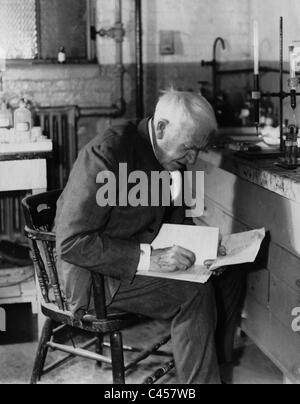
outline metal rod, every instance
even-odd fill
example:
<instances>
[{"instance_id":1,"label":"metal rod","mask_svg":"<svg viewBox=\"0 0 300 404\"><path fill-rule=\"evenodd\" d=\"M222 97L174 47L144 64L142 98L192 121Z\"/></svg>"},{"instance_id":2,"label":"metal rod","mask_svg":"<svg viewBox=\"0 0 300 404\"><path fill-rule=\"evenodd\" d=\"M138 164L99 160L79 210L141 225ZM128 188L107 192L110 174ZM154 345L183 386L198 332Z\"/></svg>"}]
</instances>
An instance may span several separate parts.
<instances>
[{"instance_id":1,"label":"metal rod","mask_svg":"<svg viewBox=\"0 0 300 404\"><path fill-rule=\"evenodd\" d=\"M249 73L253 72L253 68L237 68L235 69L217 70L216 74L219 75L224 75L229 74L227 75L236 74ZM280 73L280 69L278 68L264 67L260 67L260 73ZM283 70L283 74L285 74L289 75L291 73L287 70Z\"/></svg>"},{"instance_id":2,"label":"metal rod","mask_svg":"<svg viewBox=\"0 0 300 404\"><path fill-rule=\"evenodd\" d=\"M123 114L125 110L125 103L121 102L123 103L119 105L121 106L101 107L87 107L79 108L79 116L82 117L117 117L123 115Z\"/></svg>"},{"instance_id":3,"label":"metal rod","mask_svg":"<svg viewBox=\"0 0 300 404\"><path fill-rule=\"evenodd\" d=\"M276 92L267 92L261 93L261 97L274 97L283 98L283 99L291 96L291 94L283 91L282 93ZM300 96L300 92L297 92L296 95L299 96Z\"/></svg>"},{"instance_id":4,"label":"metal rod","mask_svg":"<svg viewBox=\"0 0 300 404\"><path fill-rule=\"evenodd\" d=\"M280 95L281 93L280 100L280 150L284 152L284 148L283 127L283 101L284 97L283 92L284 94L283 81L283 52L284 40L283 36L284 32L283 31L283 17L280 17Z\"/></svg>"},{"instance_id":5,"label":"metal rod","mask_svg":"<svg viewBox=\"0 0 300 404\"><path fill-rule=\"evenodd\" d=\"M41 20L41 7L40 2L39 0L35 0L35 4L36 16L35 20L37 33L37 47L36 51L37 53L35 56L36 59L42 59L42 39Z\"/></svg>"},{"instance_id":6,"label":"metal rod","mask_svg":"<svg viewBox=\"0 0 300 404\"><path fill-rule=\"evenodd\" d=\"M122 18L122 1L120 0L116 0L115 19L115 27L118 28L123 29ZM117 66L121 64L122 64L123 56L123 46L122 48L123 36L122 39L120 38L119 37L116 41L116 62Z\"/></svg>"},{"instance_id":7,"label":"metal rod","mask_svg":"<svg viewBox=\"0 0 300 404\"><path fill-rule=\"evenodd\" d=\"M119 81L119 86L116 86L116 101L112 106L104 107L79 108L79 117L105 117L116 118L122 116L125 112L126 108L126 104L124 98L124 86L123 79L124 75L123 54L123 38L124 32L122 31L123 27L122 20L122 0L115 0L115 27L123 33L119 35L115 38L116 52L116 59L115 63L116 67L116 81Z\"/></svg>"},{"instance_id":8,"label":"metal rod","mask_svg":"<svg viewBox=\"0 0 300 404\"><path fill-rule=\"evenodd\" d=\"M47 343L47 346L53 349L68 353L75 356L79 356L84 358L94 360L98 362L103 362L108 364L112 363L111 359L105 356L101 355L85 350L81 348L75 348L51 342Z\"/></svg>"},{"instance_id":9,"label":"metal rod","mask_svg":"<svg viewBox=\"0 0 300 404\"><path fill-rule=\"evenodd\" d=\"M43 370L43 375L47 374L61 365L76 357L76 355L70 354L69 355L61 359L54 362ZM85 344L79 347L82 349L86 349L97 343L98 339L96 338L93 339L89 341Z\"/></svg>"},{"instance_id":10,"label":"metal rod","mask_svg":"<svg viewBox=\"0 0 300 404\"><path fill-rule=\"evenodd\" d=\"M91 30L91 1L93 0L86 0L86 39L87 55L87 59L90 60L92 59L91 55L92 55L91 49L92 49Z\"/></svg>"},{"instance_id":11,"label":"metal rod","mask_svg":"<svg viewBox=\"0 0 300 404\"><path fill-rule=\"evenodd\" d=\"M115 15L115 21L117 24L122 22L122 0L116 0Z\"/></svg>"},{"instance_id":12,"label":"metal rod","mask_svg":"<svg viewBox=\"0 0 300 404\"><path fill-rule=\"evenodd\" d=\"M213 86L213 102L216 113L217 111L217 107L218 87L218 70L219 64L217 61L216 53L217 51L217 46L220 41L223 50L227 49L226 48L225 42L223 38L219 37L217 37L213 45L213 51L212 68L212 72L213 78L212 76Z\"/></svg>"},{"instance_id":13,"label":"metal rod","mask_svg":"<svg viewBox=\"0 0 300 404\"><path fill-rule=\"evenodd\" d=\"M256 127L257 133L258 135L258 130L260 122L260 100L261 96L260 89L260 76L257 74L255 74L254 77L254 91L252 97L253 95L254 109L254 119Z\"/></svg>"},{"instance_id":14,"label":"metal rod","mask_svg":"<svg viewBox=\"0 0 300 404\"><path fill-rule=\"evenodd\" d=\"M140 119L144 117L144 82L143 59L143 43L142 20L142 9L141 0L135 0L135 12L136 48L136 100L137 106L136 110L137 116Z\"/></svg>"}]
</instances>

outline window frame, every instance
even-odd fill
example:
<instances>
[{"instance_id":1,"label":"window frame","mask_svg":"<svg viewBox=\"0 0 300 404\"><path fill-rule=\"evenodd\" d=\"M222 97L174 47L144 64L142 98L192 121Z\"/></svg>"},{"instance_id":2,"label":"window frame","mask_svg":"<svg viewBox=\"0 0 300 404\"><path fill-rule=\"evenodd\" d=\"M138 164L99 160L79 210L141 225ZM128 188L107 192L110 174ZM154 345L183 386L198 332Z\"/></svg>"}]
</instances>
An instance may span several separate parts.
<instances>
[{"instance_id":1,"label":"window frame","mask_svg":"<svg viewBox=\"0 0 300 404\"><path fill-rule=\"evenodd\" d=\"M74 64L78 65L85 64L97 64L96 55L96 41L93 41L91 37L91 28L94 24L95 27L95 15L96 9L95 0L86 0L87 10L86 33L86 49L87 53L86 58L77 59L75 58L68 58L66 64L70 65ZM39 0L35 0L36 10L36 18L37 40L37 53L35 57L31 59L14 58L10 58L6 59L6 65L8 66L40 65L50 65L57 64L57 58L41 58L42 51L41 30L41 17L40 2Z\"/></svg>"}]
</instances>

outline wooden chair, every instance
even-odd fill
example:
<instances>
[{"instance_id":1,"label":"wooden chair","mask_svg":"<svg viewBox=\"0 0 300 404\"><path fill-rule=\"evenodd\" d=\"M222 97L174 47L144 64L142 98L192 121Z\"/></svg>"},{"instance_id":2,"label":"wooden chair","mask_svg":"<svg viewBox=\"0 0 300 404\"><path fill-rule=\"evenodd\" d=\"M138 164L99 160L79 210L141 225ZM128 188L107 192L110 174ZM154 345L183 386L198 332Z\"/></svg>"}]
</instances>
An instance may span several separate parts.
<instances>
[{"instance_id":1,"label":"wooden chair","mask_svg":"<svg viewBox=\"0 0 300 404\"><path fill-rule=\"evenodd\" d=\"M129 347L123 347L121 331L128 327L141 322L141 316L125 313L107 313L105 302L104 279L100 274L92 274L93 289L96 311L95 315L86 314L81 321L76 320L69 311L64 295L59 283L55 257L55 234L51 232L56 212L56 203L62 191L53 191L46 193L27 197L22 202L26 225L25 234L29 240L32 258L41 296L41 309L46 318L38 348L30 384L36 384L42 376L69 360L77 356L89 359L95 360L100 367L102 363L112 364L113 384L125 384L125 372L133 368L142 360L153 354L156 355L165 354L158 350L170 340L170 336L168 335L148 349L142 350ZM94 338L83 345L79 347L64 345L55 341L58 334L67 327L73 330L82 330L92 333ZM154 383L171 370L174 366L173 359L144 380L145 385ZM49 348L67 353L67 356L44 368ZM136 352L137 356L128 364L124 365L124 350ZM111 355L103 356L103 345L111 347ZM106 334L110 336L110 344L103 344L103 338ZM93 345L97 346L95 352L88 350Z\"/></svg>"}]
</instances>

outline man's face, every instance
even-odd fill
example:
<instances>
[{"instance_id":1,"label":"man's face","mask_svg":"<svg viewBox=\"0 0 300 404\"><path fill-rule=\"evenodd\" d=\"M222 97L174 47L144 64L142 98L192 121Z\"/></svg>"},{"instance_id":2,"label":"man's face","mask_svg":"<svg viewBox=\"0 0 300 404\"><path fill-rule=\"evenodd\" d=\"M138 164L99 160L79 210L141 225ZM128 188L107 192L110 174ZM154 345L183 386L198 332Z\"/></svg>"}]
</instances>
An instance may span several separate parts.
<instances>
[{"instance_id":1,"label":"man's face","mask_svg":"<svg viewBox=\"0 0 300 404\"><path fill-rule=\"evenodd\" d=\"M169 171L175 171L184 169L188 164L191 165L195 164L199 153L206 145L204 141L203 142L204 137L192 127L181 125L179 127L171 123L164 123L158 128L157 139L158 152L159 161L164 168Z\"/></svg>"}]
</instances>

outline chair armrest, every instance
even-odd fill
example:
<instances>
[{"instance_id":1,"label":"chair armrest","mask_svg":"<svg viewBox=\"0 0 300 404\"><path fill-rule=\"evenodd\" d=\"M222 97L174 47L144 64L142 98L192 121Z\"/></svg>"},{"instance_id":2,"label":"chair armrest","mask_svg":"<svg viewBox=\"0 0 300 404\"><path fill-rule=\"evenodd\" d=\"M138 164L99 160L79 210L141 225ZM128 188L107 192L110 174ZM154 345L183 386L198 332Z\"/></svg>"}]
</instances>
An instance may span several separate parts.
<instances>
[{"instance_id":1,"label":"chair armrest","mask_svg":"<svg viewBox=\"0 0 300 404\"><path fill-rule=\"evenodd\" d=\"M55 242L56 238L55 233L51 232L42 231L30 229L28 226L25 226L24 232L25 232L26 237L27 237L32 240L46 241L51 242Z\"/></svg>"}]
</instances>

